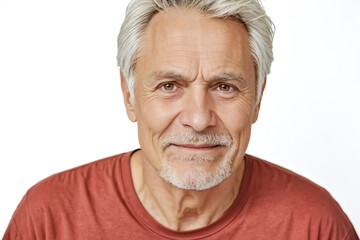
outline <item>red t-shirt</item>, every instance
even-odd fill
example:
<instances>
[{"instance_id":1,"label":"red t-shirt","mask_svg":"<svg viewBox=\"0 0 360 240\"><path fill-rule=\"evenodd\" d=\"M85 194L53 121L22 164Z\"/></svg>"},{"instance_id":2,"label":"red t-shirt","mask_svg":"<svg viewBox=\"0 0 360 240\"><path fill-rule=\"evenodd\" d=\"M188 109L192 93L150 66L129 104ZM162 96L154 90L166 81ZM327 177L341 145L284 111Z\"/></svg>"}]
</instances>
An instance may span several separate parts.
<instances>
[{"instance_id":1,"label":"red t-shirt","mask_svg":"<svg viewBox=\"0 0 360 240\"><path fill-rule=\"evenodd\" d=\"M22 239L26 240L39 239L85 240L118 239L203 239L274 239L278 240L305 239L333 239L339 240L348 239L352 240L359 239L351 223L336 201L330 195L327 191L308 180L288 170L249 155L245 157L245 170L243 180L237 197L232 205L223 215L220 219L206 227L190 231L180 232L171 230L161 225L149 215L140 202L133 187L130 168L130 158L132 151L100 160L51 176L32 187L23 198L13 216L3 239Z\"/></svg>"}]
</instances>

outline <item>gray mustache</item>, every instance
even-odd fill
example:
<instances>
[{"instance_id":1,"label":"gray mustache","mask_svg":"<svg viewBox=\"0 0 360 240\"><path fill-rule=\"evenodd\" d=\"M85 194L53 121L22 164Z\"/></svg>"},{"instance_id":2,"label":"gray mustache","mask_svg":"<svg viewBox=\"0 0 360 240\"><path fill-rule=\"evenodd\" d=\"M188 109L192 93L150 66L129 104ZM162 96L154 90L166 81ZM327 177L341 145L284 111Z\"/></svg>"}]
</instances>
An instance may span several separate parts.
<instances>
[{"instance_id":1,"label":"gray mustache","mask_svg":"<svg viewBox=\"0 0 360 240\"><path fill-rule=\"evenodd\" d=\"M217 133L189 133L185 134L181 133L183 134L178 134L171 136L165 136L162 140L162 142L163 150L171 145L192 144L205 144L218 145L227 147L231 147L232 143L233 143L232 139L229 135L225 134Z\"/></svg>"}]
</instances>

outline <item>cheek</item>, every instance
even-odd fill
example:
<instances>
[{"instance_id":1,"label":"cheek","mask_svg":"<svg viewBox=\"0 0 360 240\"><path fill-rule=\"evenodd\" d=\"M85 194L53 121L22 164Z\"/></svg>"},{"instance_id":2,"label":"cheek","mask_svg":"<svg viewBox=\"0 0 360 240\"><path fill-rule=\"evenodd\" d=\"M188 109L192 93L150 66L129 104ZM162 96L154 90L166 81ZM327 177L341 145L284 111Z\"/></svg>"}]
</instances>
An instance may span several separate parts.
<instances>
[{"instance_id":1,"label":"cheek","mask_svg":"<svg viewBox=\"0 0 360 240\"><path fill-rule=\"evenodd\" d=\"M154 101L150 104L146 104L143 109L144 119L146 120L145 124L149 126L152 130L153 132L157 134L161 134L169 125L173 120L174 116L176 116L175 109L169 104Z\"/></svg>"},{"instance_id":2,"label":"cheek","mask_svg":"<svg viewBox=\"0 0 360 240\"><path fill-rule=\"evenodd\" d=\"M253 113L253 106L250 104L243 102L228 102L221 104L217 104L216 110L217 116L218 116L229 131L235 132L239 132L250 124L251 126L251 122Z\"/></svg>"},{"instance_id":3,"label":"cheek","mask_svg":"<svg viewBox=\"0 0 360 240\"><path fill-rule=\"evenodd\" d=\"M161 136L172 123L176 117L176 108L173 104L161 101L155 99L149 100L141 103L138 108L137 115L138 120L139 140L142 147L145 145L151 145L155 151L159 151L161 146L159 146L159 140Z\"/></svg>"},{"instance_id":4,"label":"cheek","mask_svg":"<svg viewBox=\"0 0 360 240\"><path fill-rule=\"evenodd\" d=\"M223 106L217 108L217 113L218 117L221 121L224 126L233 139L235 145L240 145L241 148L246 147L249 140L251 129L252 121L253 109L252 105L241 103L242 104L236 103L231 104L223 104Z\"/></svg>"}]
</instances>

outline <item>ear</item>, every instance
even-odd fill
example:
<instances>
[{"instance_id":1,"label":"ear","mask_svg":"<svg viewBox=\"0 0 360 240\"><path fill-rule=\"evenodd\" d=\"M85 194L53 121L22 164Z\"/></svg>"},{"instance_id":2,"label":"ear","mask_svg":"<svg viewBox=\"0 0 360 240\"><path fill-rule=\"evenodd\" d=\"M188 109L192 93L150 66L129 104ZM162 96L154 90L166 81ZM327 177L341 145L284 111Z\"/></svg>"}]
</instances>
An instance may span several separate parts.
<instances>
[{"instance_id":1,"label":"ear","mask_svg":"<svg viewBox=\"0 0 360 240\"><path fill-rule=\"evenodd\" d=\"M121 85L122 92L123 94L124 102L126 109L127 114L130 121L135 122L137 121L135 110L134 101L135 100L131 99L131 95L126 81L122 73L120 71Z\"/></svg>"},{"instance_id":2,"label":"ear","mask_svg":"<svg viewBox=\"0 0 360 240\"><path fill-rule=\"evenodd\" d=\"M257 121L260 109L261 102L263 94L266 84L266 79L267 81L266 77L265 77L261 92L260 98L255 110L252 121L252 123L255 123Z\"/></svg>"}]
</instances>

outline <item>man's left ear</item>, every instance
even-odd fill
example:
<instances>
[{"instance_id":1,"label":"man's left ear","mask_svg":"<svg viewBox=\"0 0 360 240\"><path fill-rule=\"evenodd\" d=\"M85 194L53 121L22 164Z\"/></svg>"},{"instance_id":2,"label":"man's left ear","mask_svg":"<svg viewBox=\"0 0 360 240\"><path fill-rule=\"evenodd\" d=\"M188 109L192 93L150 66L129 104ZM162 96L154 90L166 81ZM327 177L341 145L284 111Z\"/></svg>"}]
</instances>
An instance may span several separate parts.
<instances>
[{"instance_id":1,"label":"man's left ear","mask_svg":"<svg viewBox=\"0 0 360 240\"><path fill-rule=\"evenodd\" d=\"M266 77L265 77L261 92L259 101L258 102L255 110L254 113L252 121L252 123L255 123L257 121L260 109L261 102L263 94L266 84L266 79L267 81Z\"/></svg>"},{"instance_id":2,"label":"man's left ear","mask_svg":"<svg viewBox=\"0 0 360 240\"><path fill-rule=\"evenodd\" d=\"M121 90L122 88L124 102L126 109L127 114L130 121L135 122L137 121L135 110L134 102L132 98L131 99L131 94L126 81L122 73L120 73L121 83Z\"/></svg>"}]
</instances>

